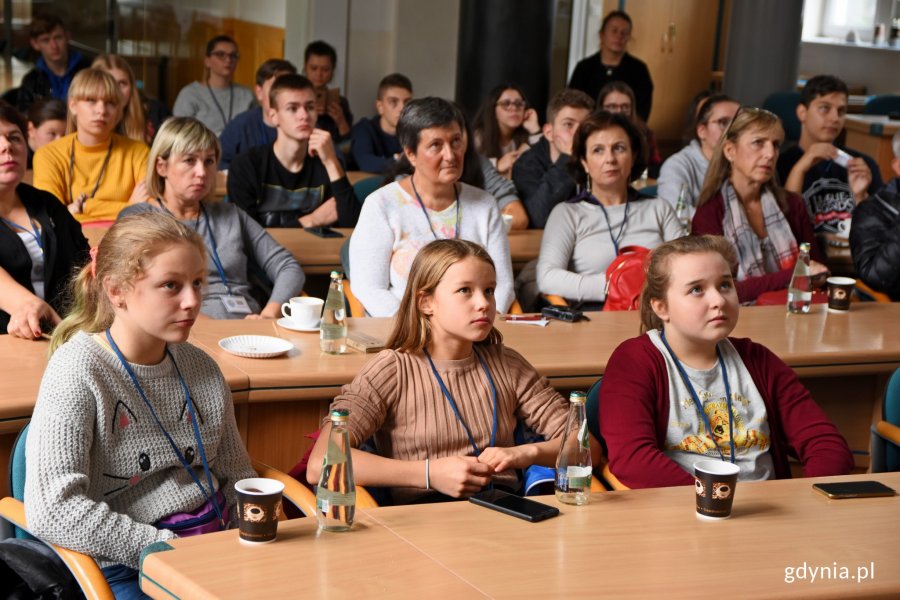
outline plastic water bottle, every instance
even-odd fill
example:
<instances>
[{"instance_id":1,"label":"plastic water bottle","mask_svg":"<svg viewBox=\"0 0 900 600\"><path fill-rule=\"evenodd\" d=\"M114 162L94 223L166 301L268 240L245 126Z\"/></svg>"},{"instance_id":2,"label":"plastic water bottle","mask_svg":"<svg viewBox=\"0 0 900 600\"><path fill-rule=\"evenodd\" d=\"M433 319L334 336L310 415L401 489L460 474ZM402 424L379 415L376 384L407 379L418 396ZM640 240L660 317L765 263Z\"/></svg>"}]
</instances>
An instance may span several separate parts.
<instances>
[{"instance_id":1,"label":"plastic water bottle","mask_svg":"<svg viewBox=\"0 0 900 600\"><path fill-rule=\"evenodd\" d=\"M332 427L330 432L319 482L316 491L316 504L319 529L329 531L348 531L353 523L355 514L356 496L351 457L351 449L347 424L349 412L345 410L333 410L331 414Z\"/></svg>"},{"instance_id":2,"label":"plastic water bottle","mask_svg":"<svg viewBox=\"0 0 900 600\"><path fill-rule=\"evenodd\" d=\"M558 500L567 504L584 505L590 502L592 472L592 463L589 442L589 436L585 405L586 401L586 393L577 391L570 394L570 409L556 464L555 491Z\"/></svg>"},{"instance_id":3,"label":"plastic water bottle","mask_svg":"<svg viewBox=\"0 0 900 600\"><path fill-rule=\"evenodd\" d=\"M341 354L345 352L346 348L347 328L345 314L345 298L342 287L342 273L333 270L330 275L331 281L324 305L320 329L320 347L322 351L332 354Z\"/></svg>"},{"instance_id":4,"label":"plastic water bottle","mask_svg":"<svg viewBox=\"0 0 900 600\"><path fill-rule=\"evenodd\" d=\"M800 243L799 252L788 290L787 307L789 313L800 314L805 314L809 312L812 298L812 291L810 274L809 270L810 254L810 243Z\"/></svg>"},{"instance_id":5,"label":"plastic water bottle","mask_svg":"<svg viewBox=\"0 0 900 600\"><path fill-rule=\"evenodd\" d=\"M683 226L686 232L690 232L691 222L692 218L691 209L688 204L687 197L688 191L687 184L682 184L680 190L679 195L677 199L675 208L676 216Z\"/></svg>"}]
</instances>

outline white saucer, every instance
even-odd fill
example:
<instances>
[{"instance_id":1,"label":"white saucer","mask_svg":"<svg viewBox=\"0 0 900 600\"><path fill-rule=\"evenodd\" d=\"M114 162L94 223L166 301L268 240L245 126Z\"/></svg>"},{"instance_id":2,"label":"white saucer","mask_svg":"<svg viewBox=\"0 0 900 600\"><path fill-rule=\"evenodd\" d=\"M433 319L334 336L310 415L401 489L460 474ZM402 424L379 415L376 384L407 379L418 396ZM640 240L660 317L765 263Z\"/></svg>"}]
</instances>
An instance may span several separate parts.
<instances>
[{"instance_id":1,"label":"white saucer","mask_svg":"<svg viewBox=\"0 0 900 600\"><path fill-rule=\"evenodd\" d=\"M314 327L301 327L294 324L290 319L284 317L277 320L276 322L278 326L294 331L303 332L319 332L321 326L317 325Z\"/></svg>"},{"instance_id":2,"label":"white saucer","mask_svg":"<svg viewBox=\"0 0 900 600\"><path fill-rule=\"evenodd\" d=\"M240 335L221 339L218 345L225 351L238 356L250 358L269 358L282 355L295 347L291 342L277 337L254 335Z\"/></svg>"}]
</instances>

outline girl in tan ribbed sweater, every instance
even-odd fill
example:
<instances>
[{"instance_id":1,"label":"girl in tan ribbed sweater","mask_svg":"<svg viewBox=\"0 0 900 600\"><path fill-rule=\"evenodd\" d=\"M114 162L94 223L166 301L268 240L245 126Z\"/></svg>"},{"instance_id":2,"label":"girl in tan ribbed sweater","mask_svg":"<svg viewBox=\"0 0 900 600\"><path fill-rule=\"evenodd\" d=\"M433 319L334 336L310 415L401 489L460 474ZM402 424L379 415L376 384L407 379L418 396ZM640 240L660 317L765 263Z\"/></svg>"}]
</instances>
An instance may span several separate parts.
<instances>
[{"instance_id":1,"label":"girl in tan ribbed sweater","mask_svg":"<svg viewBox=\"0 0 900 600\"><path fill-rule=\"evenodd\" d=\"M493 326L496 310L494 295L496 275L492 259L481 246L464 240L448 239L429 243L415 258L387 348L368 364L332 403L331 409L348 409L351 444L355 447L374 437L377 454L353 450L354 472L357 484L391 488L394 503L411 502L433 492L456 498L470 496L491 482L517 488L516 470L535 464L553 466L567 415L566 402L522 356L502 344L502 336ZM327 418L309 461L307 476L311 484L317 484L331 425ZM519 419L549 441L516 446L513 437Z\"/></svg>"}]
</instances>

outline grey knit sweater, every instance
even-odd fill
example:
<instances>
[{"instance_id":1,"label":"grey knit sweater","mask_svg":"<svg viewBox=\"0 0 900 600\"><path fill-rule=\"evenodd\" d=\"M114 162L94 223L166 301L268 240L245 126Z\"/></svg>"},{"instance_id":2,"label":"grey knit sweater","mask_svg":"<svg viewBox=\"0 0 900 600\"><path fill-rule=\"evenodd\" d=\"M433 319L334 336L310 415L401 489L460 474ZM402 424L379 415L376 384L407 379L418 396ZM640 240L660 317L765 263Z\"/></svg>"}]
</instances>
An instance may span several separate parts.
<instances>
[{"instance_id":1,"label":"grey knit sweater","mask_svg":"<svg viewBox=\"0 0 900 600\"><path fill-rule=\"evenodd\" d=\"M52 355L42 380L26 446L25 510L30 529L40 538L94 557L101 565L122 564L137 569L141 550L151 543L175 537L171 532L155 528L152 524L166 515L193 510L206 500L174 453L115 354L86 333L79 333ZM200 350L186 343L169 345L196 407L202 440L215 485L223 491L235 523L233 482L255 475L237 430L230 391L216 363ZM201 482L206 483L199 452L188 418L187 403L170 357L155 365L130 365L167 431L186 457L193 457L191 464Z\"/></svg>"},{"instance_id":2,"label":"grey knit sweater","mask_svg":"<svg viewBox=\"0 0 900 600\"><path fill-rule=\"evenodd\" d=\"M251 90L241 85L234 84L226 88L210 88L206 84L194 81L181 89L173 106L173 115L180 117L186 116L195 118L202 122L219 137L228 123L241 113L255 106L255 97Z\"/></svg>"},{"instance_id":3,"label":"grey knit sweater","mask_svg":"<svg viewBox=\"0 0 900 600\"><path fill-rule=\"evenodd\" d=\"M181 221L186 225L198 231L205 243L208 251L208 274L207 285L204 289L201 312L214 319L243 318L243 314L229 313L225 308L221 298L229 293L213 261L209 231L215 236L217 250L232 294L244 297L255 314L261 311L258 301L250 294L249 265L253 262L262 268L273 285L269 302L282 303L299 294L305 282L305 275L295 258L268 234L265 229L234 204L222 202L203 202L209 221L202 217L199 222L192 220ZM146 212L165 212L156 200L129 206L120 213L119 217Z\"/></svg>"}]
</instances>

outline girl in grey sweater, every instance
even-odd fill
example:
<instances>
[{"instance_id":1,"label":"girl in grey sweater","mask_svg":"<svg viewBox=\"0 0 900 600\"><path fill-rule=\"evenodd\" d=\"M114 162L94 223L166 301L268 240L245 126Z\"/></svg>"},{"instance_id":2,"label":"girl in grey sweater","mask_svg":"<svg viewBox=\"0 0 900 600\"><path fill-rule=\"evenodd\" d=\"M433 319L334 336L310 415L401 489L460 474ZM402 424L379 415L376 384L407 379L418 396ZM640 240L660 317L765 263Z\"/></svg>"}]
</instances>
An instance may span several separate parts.
<instances>
[{"instance_id":1,"label":"girl in grey sweater","mask_svg":"<svg viewBox=\"0 0 900 600\"><path fill-rule=\"evenodd\" d=\"M200 309L202 286L206 272L205 247L197 234L170 216L145 214L121 219L109 230L89 263L73 280L74 308L57 328L51 342L52 355L41 384L26 445L25 511L29 527L41 538L96 558L116 595L137 588L137 569L141 551L151 544L189 533L163 521L188 512L209 517L201 532L225 528L234 518L234 481L255 475L238 433L229 389L214 360L186 342Z\"/></svg>"}]
</instances>

